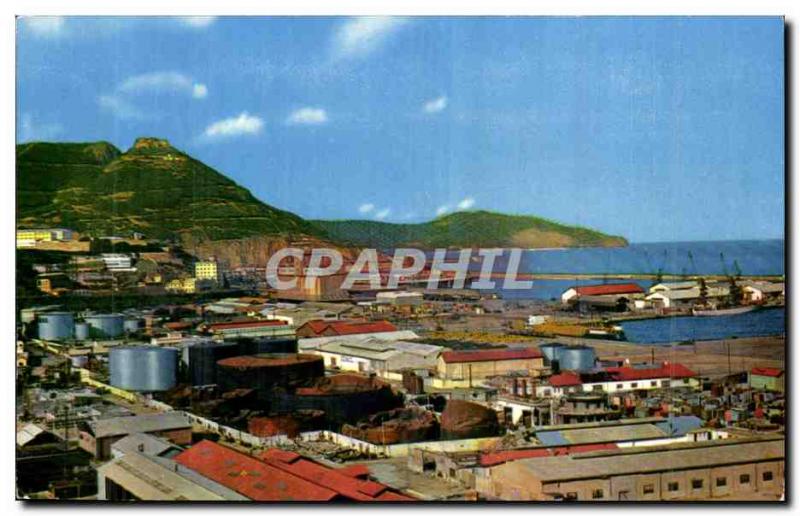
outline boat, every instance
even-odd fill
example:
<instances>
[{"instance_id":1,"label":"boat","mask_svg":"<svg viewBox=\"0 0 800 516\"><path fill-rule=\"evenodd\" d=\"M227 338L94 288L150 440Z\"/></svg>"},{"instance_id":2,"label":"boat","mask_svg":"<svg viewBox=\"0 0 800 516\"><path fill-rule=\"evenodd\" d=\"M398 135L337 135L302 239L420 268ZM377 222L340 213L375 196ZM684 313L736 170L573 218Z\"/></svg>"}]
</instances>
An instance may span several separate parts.
<instances>
[{"instance_id":1,"label":"boat","mask_svg":"<svg viewBox=\"0 0 800 516\"><path fill-rule=\"evenodd\" d=\"M707 317L720 316L737 315L746 313L757 310L759 306L741 306L737 307L718 309L706 309L692 308L692 315L698 317Z\"/></svg>"}]
</instances>

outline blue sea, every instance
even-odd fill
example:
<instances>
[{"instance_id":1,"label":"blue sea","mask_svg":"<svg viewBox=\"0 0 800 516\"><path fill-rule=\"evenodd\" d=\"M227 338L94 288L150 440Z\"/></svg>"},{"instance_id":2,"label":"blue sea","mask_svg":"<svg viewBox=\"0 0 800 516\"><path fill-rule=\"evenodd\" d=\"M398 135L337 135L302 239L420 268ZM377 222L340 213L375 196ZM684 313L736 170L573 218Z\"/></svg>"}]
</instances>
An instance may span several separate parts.
<instances>
[{"instance_id":1,"label":"blue sea","mask_svg":"<svg viewBox=\"0 0 800 516\"><path fill-rule=\"evenodd\" d=\"M663 274L724 274L726 269L732 273L737 265L743 275L784 275L784 240L744 240L739 241L676 242L672 243L637 243L621 248L594 248L539 250L528 250L523 252L519 272L528 273L622 274L626 273L655 274L660 270ZM566 288L575 285L600 283L602 279L589 280L536 280L531 290L505 290L499 285L499 292L505 299L535 299L544 300L557 299ZM505 271L505 256L496 261L495 271ZM653 281L636 281L644 288L651 286ZM608 283L621 282L608 279Z\"/></svg>"},{"instance_id":2,"label":"blue sea","mask_svg":"<svg viewBox=\"0 0 800 516\"><path fill-rule=\"evenodd\" d=\"M785 334L785 310L781 308L775 308L756 311L738 315L711 317L677 317L632 321L621 323L628 341L645 344L724 339L735 337L749 337Z\"/></svg>"}]
</instances>

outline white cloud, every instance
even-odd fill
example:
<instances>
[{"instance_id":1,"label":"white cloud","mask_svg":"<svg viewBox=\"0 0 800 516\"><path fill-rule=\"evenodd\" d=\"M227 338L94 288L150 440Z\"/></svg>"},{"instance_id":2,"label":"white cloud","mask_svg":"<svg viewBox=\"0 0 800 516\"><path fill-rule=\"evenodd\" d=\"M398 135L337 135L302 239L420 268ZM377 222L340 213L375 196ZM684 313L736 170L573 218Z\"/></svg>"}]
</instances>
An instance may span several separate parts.
<instances>
[{"instance_id":1,"label":"white cloud","mask_svg":"<svg viewBox=\"0 0 800 516\"><path fill-rule=\"evenodd\" d=\"M198 29L208 27L216 21L217 16L183 16L178 18L178 22L185 26Z\"/></svg>"},{"instance_id":2,"label":"white cloud","mask_svg":"<svg viewBox=\"0 0 800 516\"><path fill-rule=\"evenodd\" d=\"M363 16L351 18L341 24L334 36L333 45L333 53L335 58L343 58L367 55L381 46L388 38L409 20L400 17L378 16Z\"/></svg>"},{"instance_id":3,"label":"white cloud","mask_svg":"<svg viewBox=\"0 0 800 516\"><path fill-rule=\"evenodd\" d=\"M26 113L21 116L17 138L19 142L40 141L45 141L54 139L63 132L63 126L58 123L39 123L30 113Z\"/></svg>"},{"instance_id":4,"label":"white cloud","mask_svg":"<svg viewBox=\"0 0 800 516\"><path fill-rule=\"evenodd\" d=\"M440 97L427 101L423 106L423 112L430 114L437 113L443 111L447 106L448 102L448 98L445 96L440 96Z\"/></svg>"},{"instance_id":5,"label":"white cloud","mask_svg":"<svg viewBox=\"0 0 800 516\"><path fill-rule=\"evenodd\" d=\"M445 214L449 212L451 208L447 205L442 205L437 208L435 214L436 212L436 216L440 216Z\"/></svg>"},{"instance_id":6,"label":"white cloud","mask_svg":"<svg viewBox=\"0 0 800 516\"><path fill-rule=\"evenodd\" d=\"M460 210L468 210L474 206L475 204L475 199L471 197L467 197L462 200L457 204L457 208Z\"/></svg>"},{"instance_id":7,"label":"white cloud","mask_svg":"<svg viewBox=\"0 0 800 516\"><path fill-rule=\"evenodd\" d=\"M320 125L325 124L328 120L327 112L323 108L308 107L304 107L294 111L287 116L286 123L289 125Z\"/></svg>"},{"instance_id":8,"label":"white cloud","mask_svg":"<svg viewBox=\"0 0 800 516\"><path fill-rule=\"evenodd\" d=\"M204 137L212 139L245 135L250 135L259 133L262 129L264 124L262 119L256 116L251 116L246 112L242 112L236 117L232 117L217 121L209 125L204 132Z\"/></svg>"},{"instance_id":9,"label":"white cloud","mask_svg":"<svg viewBox=\"0 0 800 516\"><path fill-rule=\"evenodd\" d=\"M23 26L33 34L38 37L58 37L65 33L65 19L61 16L28 16L20 19Z\"/></svg>"},{"instance_id":10,"label":"white cloud","mask_svg":"<svg viewBox=\"0 0 800 516\"><path fill-rule=\"evenodd\" d=\"M195 98L200 99L205 98L208 94L208 89L206 85L201 83L197 83L193 85L192 96Z\"/></svg>"},{"instance_id":11,"label":"white cloud","mask_svg":"<svg viewBox=\"0 0 800 516\"><path fill-rule=\"evenodd\" d=\"M129 77L117 86L118 91L126 93L139 93L147 91L181 91L192 92L194 85L193 81L187 76L179 72L171 71L155 71Z\"/></svg>"},{"instance_id":12,"label":"white cloud","mask_svg":"<svg viewBox=\"0 0 800 516\"><path fill-rule=\"evenodd\" d=\"M378 220L383 220L388 217L388 216L391 212L390 208L385 208L375 213L374 218Z\"/></svg>"},{"instance_id":13,"label":"white cloud","mask_svg":"<svg viewBox=\"0 0 800 516\"><path fill-rule=\"evenodd\" d=\"M117 118L124 120L139 120L147 118L145 114L135 106L125 99L119 96L111 95L102 95L98 97L98 103L102 109L108 111Z\"/></svg>"},{"instance_id":14,"label":"white cloud","mask_svg":"<svg viewBox=\"0 0 800 516\"><path fill-rule=\"evenodd\" d=\"M361 204L358 208L359 213L364 214L365 214L369 213L375 209L375 205L371 203L363 203L365 204Z\"/></svg>"}]
</instances>

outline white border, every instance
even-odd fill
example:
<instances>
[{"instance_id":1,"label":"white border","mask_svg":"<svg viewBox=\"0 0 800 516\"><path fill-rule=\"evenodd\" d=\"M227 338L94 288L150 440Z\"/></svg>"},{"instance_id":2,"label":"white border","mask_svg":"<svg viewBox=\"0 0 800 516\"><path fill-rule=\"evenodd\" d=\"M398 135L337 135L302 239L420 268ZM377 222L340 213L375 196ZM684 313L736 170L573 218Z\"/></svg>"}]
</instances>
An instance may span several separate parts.
<instances>
[{"instance_id":1,"label":"white border","mask_svg":"<svg viewBox=\"0 0 800 516\"><path fill-rule=\"evenodd\" d=\"M797 70L798 58L796 47L800 4L797 0L725 1L673 0L660 2L611 0L600 1L558 0L549 2L450 0L431 1L413 0L341 0L324 2L320 0L297 0L266 4L236 0L213 2L207 0L159 2L138 1L56 0L31 1L11 0L0 5L0 53L2 65L0 85L0 100L3 108L0 129L3 174L7 187L0 189L0 206L3 206L0 236L5 245L1 247L5 268L0 299L0 335L6 336L3 369L9 394L2 396L2 413L11 416L14 406L13 385L14 365L11 355L11 337L14 333L14 218L14 132L15 128L14 49L14 14L103 15L310 15L345 14L470 15L785 15L793 30L793 47L789 52L792 70ZM367 507L370 513L400 510L423 514L429 511L478 510L484 515L509 511L535 511L539 513L578 514L591 510L679 512L693 509L686 507L657 507L632 504L628 507L614 506L605 509L597 505L556 509L537 506L459 506L451 507L415 505L412 509ZM3 514L16 513L27 508L14 500L13 438L6 434L2 440L2 483L5 494L2 498ZM98 506L78 506L36 507L36 513L74 513L97 510L119 512L126 508ZM195 511L219 511L220 507L206 506L159 507L145 509L189 514ZM705 512L760 511L766 507L725 506L700 508ZM785 92L794 99L789 119L798 120L797 74L792 92ZM310 507L287 508L254 506L250 510L277 512L304 511ZM793 186L790 220L798 221L798 205ZM798 350L791 351L791 379L798 370ZM786 142L793 150L798 148L798 131L795 125L791 140ZM352 506L341 508L325 506L315 510L343 512L353 510ZM793 259L788 270L797 270L799 258L796 247L792 252ZM790 313L792 329L798 331L797 309ZM794 307L797 303L790 277L791 300ZM797 434L793 417L791 444ZM794 481L794 460L788 462ZM222 510L239 509L225 505ZM12 429L10 416L6 428ZM796 244L796 235L792 233L791 240Z\"/></svg>"}]
</instances>

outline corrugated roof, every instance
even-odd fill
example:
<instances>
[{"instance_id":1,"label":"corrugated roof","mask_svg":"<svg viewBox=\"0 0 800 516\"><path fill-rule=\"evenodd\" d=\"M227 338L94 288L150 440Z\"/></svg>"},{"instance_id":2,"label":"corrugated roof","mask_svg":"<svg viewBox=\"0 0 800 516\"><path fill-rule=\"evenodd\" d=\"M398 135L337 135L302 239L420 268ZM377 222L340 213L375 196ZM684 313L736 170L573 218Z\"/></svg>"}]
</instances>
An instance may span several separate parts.
<instances>
[{"instance_id":1,"label":"corrugated roof","mask_svg":"<svg viewBox=\"0 0 800 516\"><path fill-rule=\"evenodd\" d=\"M485 453L480 456L479 462L482 467L489 467L511 461L542 457L558 456L597 451L613 450L618 448L614 443L600 443L598 444L586 444L571 446L565 446L555 447L507 450L496 452Z\"/></svg>"},{"instance_id":2,"label":"corrugated roof","mask_svg":"<svg viewBox=\"0 0 800 516\"><path fill-rule=\"evenodd\" d=\"M621 283L617 284L613 284L591 285L571 287L581 296L602 295L616 294L643 293L642 287L634 283Z\"/></svg>"},{"instance_id":3,"label":"corrugated roof","mask_svg":"<svg viewBox=\"0 0 800 516\"><path fill-rule=\"evenodd\" d=\"M210 441L204 440L185 451L175 458L177 462L211 479L256 501L329 501L341 497L336 491L306 480L263 461Z\"/></svg>"},{"instance_id":4,"label":"corrugated roof","mask_svg":"<svg viewBox=\"0 0 800 516\"><path fill-rule=\"evenodd\" d=\"M784 370L777 368L759 367L755 367L751 369L751 374L761 376L778 377L784 374Z\"/></svg>"},{"instance_id":5,"label":"corrugated roof","mask_svg":"<svg viewBox=\"0 0 800 516\"><path fill-rule=\"evenodd\" d=\"M327 331L331 331L337 335L352 335L369 333L392 332L398 330L396 326L387 321L309 321L304 326L312 330L314 333L319 335Z\"/></svg>"},{"instance_id":6,"label":"corrugated roof","mask_svg":"<svg viewBox=\"0 0 800 516\"><path fill-rule=\"evenodd\" d=\"M191 428L192 424L185 414L180 411L152 414L147 414L101 419L90 422L89 426L92 430L93 435L98 438L136 433L146 433L187 428Z\"/></svg>"},{"instance_id":7,"label":"corrugated roof","mask_svg":"<svg viewBox=\"0 0 800 516\"><path fill-rule=\"evenodd\" d=\"M609 373L613 381L626 381L665 378L689 378L696 377L697 374L682 364L676 363L663 363L660 367L650 368L636 368L628 366L606 368L605 371Z\"/></svg>"},{"instance_id":8,"label":"corrugated roof","mask_svg":"<svg viewBox=\"0 0 800 516\"><path fill-rule=\"evenodd\" d=\"M749 442L736 439L720 441L708 441L680 447L652 447L606 453L599 455L574 455L520 460L510 464L497 467L521 468L540 481L550 483L595 478L604 478L617 475L644 474L685 469L696 469L748 463L771 460L783 460L785 455L783 439Z\"/></svg>"},{"instance_id":9,"label":"corrugated roof","mask_svg":"<svg viewBox=\"0 0 800 516\"><path fill-rule=\"evenodd\" d=\"M551 386L556 387L577 386L582 384L582 382L579 374L572 371L565 371L551 376L548 381Z\"/></svg>"},{"instance_id":10,"label":"corrugated roof","mask_svg":"<svg viewBox=\"0 0 800 516\"><path fill-rule=\"evenodd\" d=\"M268 320L243 321L220 323L214 323L209 325L209 331L216 331L228 329L232 329L260 327L285 326L288 325L286 321L272 319Z\"/></svg>"},{"instance_id":11,"label":"corrugated roof","mask_svg":"<svg viewBox=\"0 0 800 516\"><path fill-rule=\"evenodd\" d=\"M516 360L542 358L541 352L534 348L507 348L509 349L491 350L461 351L450 351L444 352L441 356L446 363L455 363L474 362L493 361Z\"/></svg>"}]
</instances>

